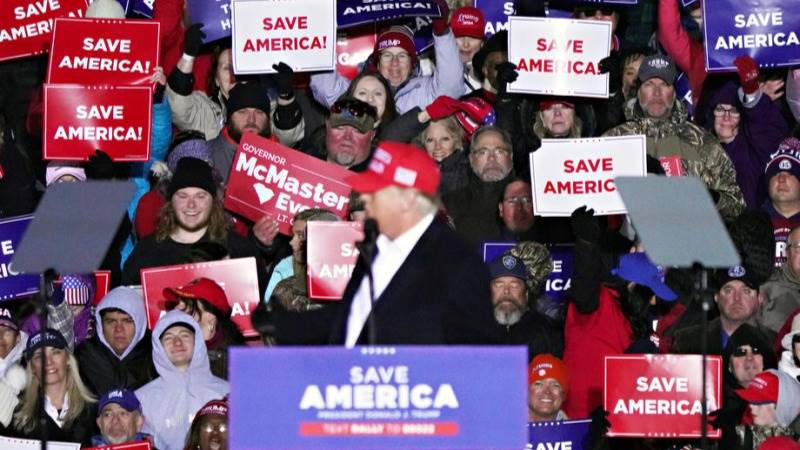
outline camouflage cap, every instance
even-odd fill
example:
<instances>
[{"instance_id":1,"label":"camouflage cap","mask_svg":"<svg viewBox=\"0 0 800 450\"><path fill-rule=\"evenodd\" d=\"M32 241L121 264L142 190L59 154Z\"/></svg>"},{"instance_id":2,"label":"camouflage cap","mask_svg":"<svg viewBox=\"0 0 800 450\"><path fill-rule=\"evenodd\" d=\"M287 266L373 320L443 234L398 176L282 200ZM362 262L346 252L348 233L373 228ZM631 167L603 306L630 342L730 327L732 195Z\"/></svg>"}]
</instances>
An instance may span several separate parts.
<instances>
[{"instance_id":1,"label":"camouflage cap","mask_svg":"<svg viewBox=\"0 0 800 450\"><path fill-rule=\"evenodd\" d=\"M524 241L517 244L507 252L524 262L528 275L526 282L528 288L532 293L537 293L553 269L553 264L551 256L549 252L545 246L537 242L531 241Z\"/></svg>"}]
</instances>

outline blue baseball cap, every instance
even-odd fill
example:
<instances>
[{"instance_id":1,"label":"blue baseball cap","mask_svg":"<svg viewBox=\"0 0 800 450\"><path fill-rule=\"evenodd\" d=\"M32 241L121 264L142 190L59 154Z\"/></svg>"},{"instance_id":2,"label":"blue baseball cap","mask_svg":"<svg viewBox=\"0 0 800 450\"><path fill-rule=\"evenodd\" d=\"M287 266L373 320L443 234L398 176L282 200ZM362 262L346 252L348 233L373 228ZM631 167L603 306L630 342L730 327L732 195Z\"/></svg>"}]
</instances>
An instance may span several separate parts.
<instances>
[{"instance_id":1,"label":"blue baseball cap","mask_svg":"<svg viewBox=\"0 0 800 450\"><path fill-rule=\"evenodd\" d=\"M488 264L490 275L490 279L493 280L500 277L507 276L515 277L521 279L522 281L526 281L528 276L524 262L520 259L510 254L505 254L495 259Z\"/></svg>"},{"instance_id":2,"label":"blue baseball cap","mask_svg":"<svg viewBox=\"0 0 800 450\"><path fill-rule=\"evenodd\" d=\"M636 253L629 253L621 256L617 267L612 269L611 273L628 281L645 286L651 289L657 297L667 301L673 301L678 297L669 287L664 284L663 270L651 262L645 253L638 252Z\"/></svg>"},{"instance_id":3,"label":"blue baseball cap","mask_svg":"<svg viewBox=\"0 0 800 450\"><path fill-rule=\"evenodd\" d=\"M33 354L38 348L45 347L52 347L60 349L64 349L68 347L66 340L60 332L54 329L47 328L38 332L29 338L25 351L26 360L30 360Z\"/></svg>"},{"instance_id":4,"label":"blue baseball cap","mask_svg":"<svg viewBox=\"0 0 800 450\"><path fill-rule=\"evenodd\" d=\"M102 413L103 410L108 404L115 403L130 412L137 411L141 411L141 404L133 391L126 389L117 389L106 392L100 399L98 405L98 413Z\"/></svg>"}]
</instances>

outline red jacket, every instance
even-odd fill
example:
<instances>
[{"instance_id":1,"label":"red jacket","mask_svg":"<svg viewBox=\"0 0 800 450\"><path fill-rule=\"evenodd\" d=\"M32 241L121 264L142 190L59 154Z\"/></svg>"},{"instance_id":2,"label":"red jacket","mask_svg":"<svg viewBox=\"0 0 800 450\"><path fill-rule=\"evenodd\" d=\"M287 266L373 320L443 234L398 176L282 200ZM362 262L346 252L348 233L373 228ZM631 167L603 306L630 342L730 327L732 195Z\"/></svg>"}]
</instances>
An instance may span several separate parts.
<instances>
[{"instance_id":1,"label":"red jacket","mask_svg":"<svg viewBox=\"0 0 800 450\"><path fill-rule=\"evenodd\" d=\"M658 38L660 43L666 51L675 61L678 68L687 74L692 92L693 102L696 106L700 97L703 83L707 75L705 68L705 57L703 44L692 39L682 26L678 2L671 0L659 0L658 15Z\"/></svg>"}]
</instances>

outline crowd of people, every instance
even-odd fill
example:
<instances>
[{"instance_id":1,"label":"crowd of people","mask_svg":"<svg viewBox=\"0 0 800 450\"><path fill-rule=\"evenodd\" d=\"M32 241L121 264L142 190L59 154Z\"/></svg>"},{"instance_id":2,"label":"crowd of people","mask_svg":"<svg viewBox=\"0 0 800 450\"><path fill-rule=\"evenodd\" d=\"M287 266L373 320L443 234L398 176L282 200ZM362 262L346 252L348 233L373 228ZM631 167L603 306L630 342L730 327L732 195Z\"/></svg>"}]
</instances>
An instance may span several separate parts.
<instances>
[{"instance_id":1,"label":"crowd of people","mask_svg":"<svg viewBox=\"0 0 800 450\"><path fill-rule=\"evenodd\" d=\"M622 354L698 354L705 339L708 353L723 358L722 407L710 413L710 424L723 433L712 445L720 449L800 449L800 68L765 68L745 53L736 58L734 73L705 72L701 0L683 8L678 0L639 0L635 6L596 2L516 0L517 15L544 16L557 6L579 19L611 22L612 53L597 63L610 82L608 99L509 93L519 72L508 56L508 31L486 35L486 14L470 0L436 0L442 17L431 17L433 47L420 53L406 18L378 23L375 47L352 80L336 72L295 73L285 62L276 64L272 75L244 76L233 73L230 38L205 43L204 23L189 23L185 0L155 0L152 20L160 22L161 66L153 70L152 159L145 163L115 163L101 147L83 163L42 160L42 92L47 55L0 63L0 219L33 213L47 187L56 183L132 179L138 188L99 268L110 271L110 291L94 305L95 281L91 275L60 274L43 321L30 296L0 303L0 436L78 442L87 447L147 440L158 450L227 449L228 349L249 343L231 316L231 304L220 281L204 277L164 290L163 316L148 330L140 269L241 257L255 257L260 298L251 318L261 345L519 345L528 348L529 422L592 418L586 449L693 449L700 440L610 438L603 402L604 357ZM645 135L648 176L665 176L664 162L677 161L678 173L702 179L742 259L741 265L713 271L708 291L694 296L695 273L690 269L655 266L624 215L600 216L584 205L567 217L536 217L528 156L539 149L542 139ZM295 214L290 235L281 234L278 219L268 214L254 222L225 210L222 201L238 144L246 132L254 134L349 170L349 220L364 223L365 237L359 258L341 301L317 301L308 292L306 234L309 221L342 221L336 212L314 207ZM567 300L551 299L544 287L554 267L548 248L567 244L575 256ZM85 16L124 19L127 13L116 0L94 0ZM483 243L508 242L512 248L491 262L481 260ZM687 77L692 96L677 96L678 76ZM705 297L711 304L705 336L701 322Z\"/></svg>"}]
</instances>

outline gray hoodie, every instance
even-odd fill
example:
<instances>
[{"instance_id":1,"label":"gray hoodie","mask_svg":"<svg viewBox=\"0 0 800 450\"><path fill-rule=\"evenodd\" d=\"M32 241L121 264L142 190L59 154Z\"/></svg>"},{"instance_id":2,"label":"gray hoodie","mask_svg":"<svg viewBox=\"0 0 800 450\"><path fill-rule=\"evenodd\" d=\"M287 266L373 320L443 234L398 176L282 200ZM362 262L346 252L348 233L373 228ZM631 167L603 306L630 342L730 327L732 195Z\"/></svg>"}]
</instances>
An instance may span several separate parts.
<instances>
[{"instance_id":1,"label":"gray hoodie","mask_svg":"<svg viewBox=\"0 0 800 450\"><path fill-rule=\"evenodd\" d=\"M124 359L136 346L141 340L145 334L147 328L146 315L142 296L136 291L130 288L124 287L117 287L109 292L102 300L97 307L95 312L96 326L100 329L97 334L99 341L115 354L113 349L108 343L102 330L102 322L101 311L112 308L119 309L130 315L134 322L135 326L135 333L131 343L122 355L117 355L120 360Z\"/></svg>"}]
</instances>

